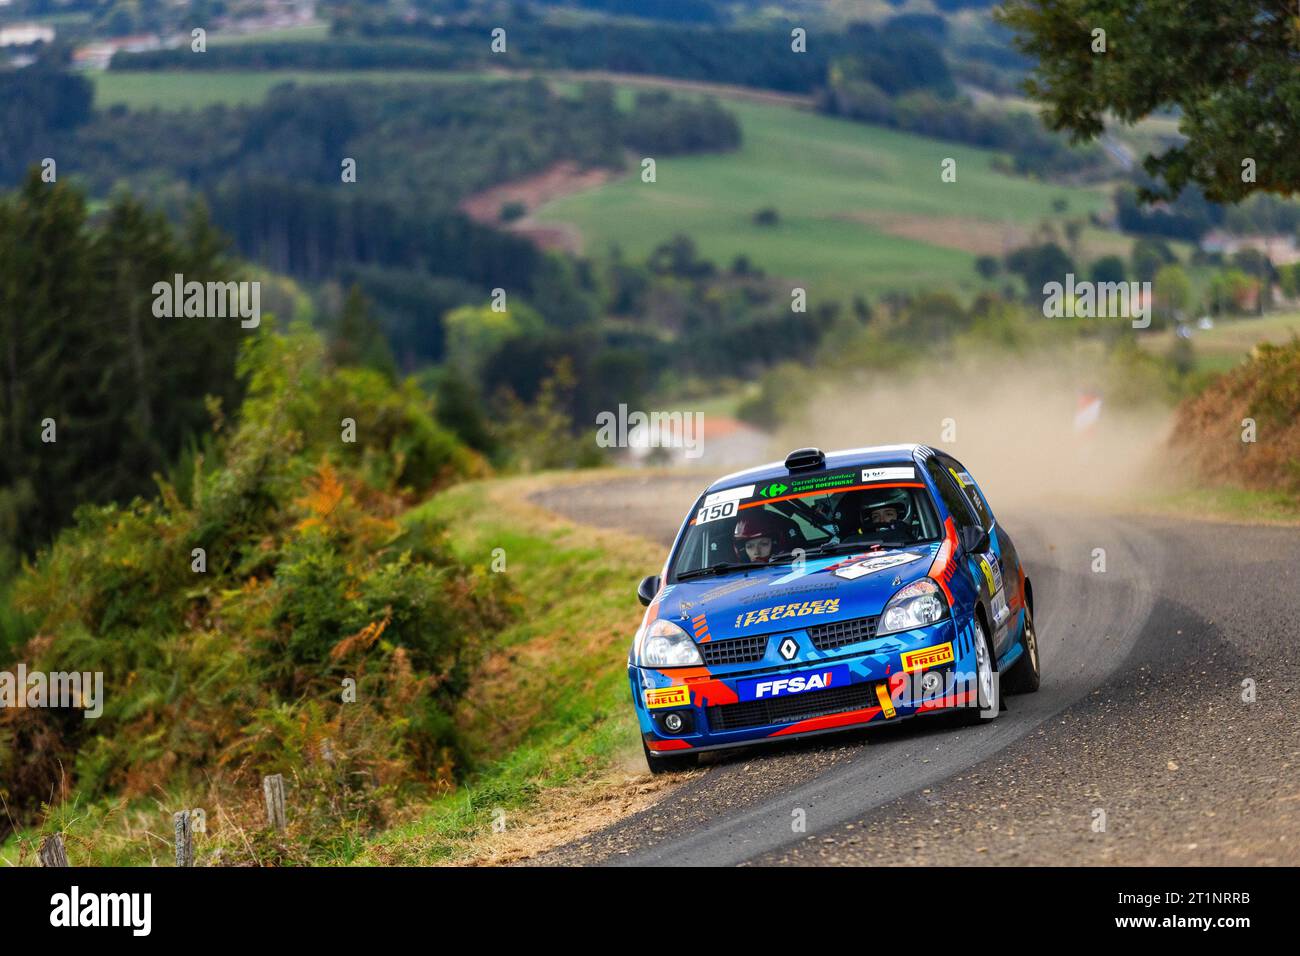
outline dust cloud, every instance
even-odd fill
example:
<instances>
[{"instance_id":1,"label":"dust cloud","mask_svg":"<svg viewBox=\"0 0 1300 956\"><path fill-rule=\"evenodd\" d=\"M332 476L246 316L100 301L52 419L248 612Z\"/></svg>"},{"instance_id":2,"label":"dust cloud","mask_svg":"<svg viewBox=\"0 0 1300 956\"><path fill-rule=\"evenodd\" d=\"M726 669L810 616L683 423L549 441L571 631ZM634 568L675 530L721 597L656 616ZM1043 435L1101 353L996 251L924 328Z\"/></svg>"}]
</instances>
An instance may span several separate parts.
<instances>
[{"instance_id":1,"label":"dust cloud","mask_svg":"<svg viewBox=\"0 0 1300 956\"><path fill-rule=\"evenodd\" d=\"M779 430L771 450L778 459L791 448L811 445L827 450L906 442L925 443L947 451L969 468L991 500L1005 507L1045 507L1084 502L1098 506L1132 504L1173 483L1163 459L1172 414L1159 400L1108 402L1104 371L1090 357L1052 352L1037 356L970 355L917 374L884 375L861 372L824 385L797 421Z\"/></svg>"}]
</instances>

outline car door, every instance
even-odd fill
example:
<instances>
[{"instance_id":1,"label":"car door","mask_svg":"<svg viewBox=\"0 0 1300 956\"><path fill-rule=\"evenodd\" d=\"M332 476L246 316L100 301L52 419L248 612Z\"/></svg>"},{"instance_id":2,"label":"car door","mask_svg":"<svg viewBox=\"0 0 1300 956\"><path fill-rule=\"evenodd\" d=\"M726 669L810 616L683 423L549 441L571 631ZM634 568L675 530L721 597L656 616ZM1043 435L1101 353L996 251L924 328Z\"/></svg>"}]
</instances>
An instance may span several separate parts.
<instances>
[{"instance_id":1,"label":"car door","mask_svg":"<svg viewBox=\"0 0 1300 956\"><path fill-rule=\"evenodd\" d=\"M1008 603L1007 585L1018 586L1014 549L997 524L982 494L967 470L955 459L943 453L938 453L927 460L927 467L958 527L978 527L987 534L986 543L980 552L967 554L968 570L972 580L979 582L979 589L990 617L991 638L995 656L1001 658L1009 649L1015 635L1010 627L1012 616Z\"/></svg>"}]
</instances>

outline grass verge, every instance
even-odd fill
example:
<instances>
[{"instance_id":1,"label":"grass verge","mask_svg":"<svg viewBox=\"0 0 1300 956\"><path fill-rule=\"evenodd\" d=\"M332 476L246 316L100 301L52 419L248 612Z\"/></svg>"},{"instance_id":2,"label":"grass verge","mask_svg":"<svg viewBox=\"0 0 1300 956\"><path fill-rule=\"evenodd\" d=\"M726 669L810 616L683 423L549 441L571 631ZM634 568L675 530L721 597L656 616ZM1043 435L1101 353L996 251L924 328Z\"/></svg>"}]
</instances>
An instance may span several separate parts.
<instances>
[{"instance_id":1,"label":"grass verge","mask_svg":"<svg viewBox=\"0 0 1300 956\"><path fill-rule=\"evenodd\" d=\"M1163 493L1137 503L1138 511L1189 520L1203 520L1258 525L1300 525L1300 500L1293 495L1280 491L1258 491L1228 486L1187 488Z\"/></svg>"},{"instance_id":2,"label":"grass verge","mask_svg":"<svg viewBox=\"0 0 1300 956\"><path fill-rule=\"evenodd\" d=\"M581 835L653 801L669 783L652 780L643 766L626 682L625 655L642 611L631 596L635 582L658 557L658 547L623 533L577 526L529 502L528 495L566 476L476 482L451 489L411 513L411 517L432 517L447 524L461 558L491 566L495 552L523 606L517 621L502 633L459 717L480 770L464 785L370 841L351 863L388 865L420 865L512 862Z\"/></svg>"},{"instance_id":3,"label":"grass verge","mask_svg":"<svg viewBox=\"0 0 1300 956\"><path fill-rule=\"evenodd\" d=\"M212 866L239 860L291 860L318 865L443 865L514 862L583 835L653 802L673 781L652 779L644 767L626 681L625 654L641 615L632 587L662 549L634 536L575 525L529 502L530 494L559 482L591 479L589 474L486 480L455 486L407 512L402 521L413 523L433 518L447 527L452 548L467 562L488 569L501 560L519 609L512 623L497 635L456 718L473 762L465 783L443 795L413 794L389 802L386 828L374 832L361 823L328 834L295 824L291 793L290 832L279 838L266 831L258 794L250 791L237 805L216 792L159 792L133 800L107 799L88 805L77 798L50 806L41 825L12 834L0 844L0 865L35 865L35 850L43 833L62 832L73 866L170 865L172 811L182 807L206 807L207 833L196 836L196 863ZM290 853L276 853L279 839L297 843Z\"/></svg>"}]
</instances>

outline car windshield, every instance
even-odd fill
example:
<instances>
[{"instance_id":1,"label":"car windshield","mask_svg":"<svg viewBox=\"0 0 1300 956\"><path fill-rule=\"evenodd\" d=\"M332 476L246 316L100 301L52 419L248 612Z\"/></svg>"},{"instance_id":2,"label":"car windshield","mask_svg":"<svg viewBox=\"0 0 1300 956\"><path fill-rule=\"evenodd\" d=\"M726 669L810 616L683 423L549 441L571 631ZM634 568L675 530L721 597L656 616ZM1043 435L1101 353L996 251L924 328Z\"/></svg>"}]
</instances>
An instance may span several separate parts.
<instances>
[{"instance_id":1,"label":"car windshield","mask_svg":"<svg viewBox=\"0 0 1300 956\"><path fill-rule=\"evenodd\" d=\"M909 464L884 467L860 467L835 475L820 475L813 478L778 480L731 488L707 494L697 507L670 572L673 579L726 574L821 553L903 547L936 540L943 536L927 489ZM836 487L823 487L839 479Z\"/></svg>"}]
</instances>

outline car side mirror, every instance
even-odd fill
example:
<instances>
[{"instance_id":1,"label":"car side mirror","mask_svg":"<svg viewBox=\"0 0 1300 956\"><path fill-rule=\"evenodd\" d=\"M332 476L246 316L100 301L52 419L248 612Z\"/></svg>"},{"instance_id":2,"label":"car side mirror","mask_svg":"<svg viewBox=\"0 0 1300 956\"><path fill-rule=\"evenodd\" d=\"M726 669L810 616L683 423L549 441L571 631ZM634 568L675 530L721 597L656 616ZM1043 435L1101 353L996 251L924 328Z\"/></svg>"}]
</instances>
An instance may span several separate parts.
<instances>
[{"instance_id":1,"label":"car side mirror","mask_svg":"<svg viewBox=\"0 0 1300 956\"><path fill-rule=\"evenodd\" d=\"M960 529L959 540L964 550L968 553L979 553L987 550L989 543L989 537L986 531L978 526L967 526Z\"/></svg>"},{"instance_id":2,"label":"car side mirror","mask_svg":"<svg viewBox=\"0 0 1300 956\"><path fill-rule=\"evenodd\" d=\"M637 596L640 602L644 606L648 606L653 600L660 589L661 581L660 577L651 575L642 579L637 590Z\"/></svg>"}]
</instances>

